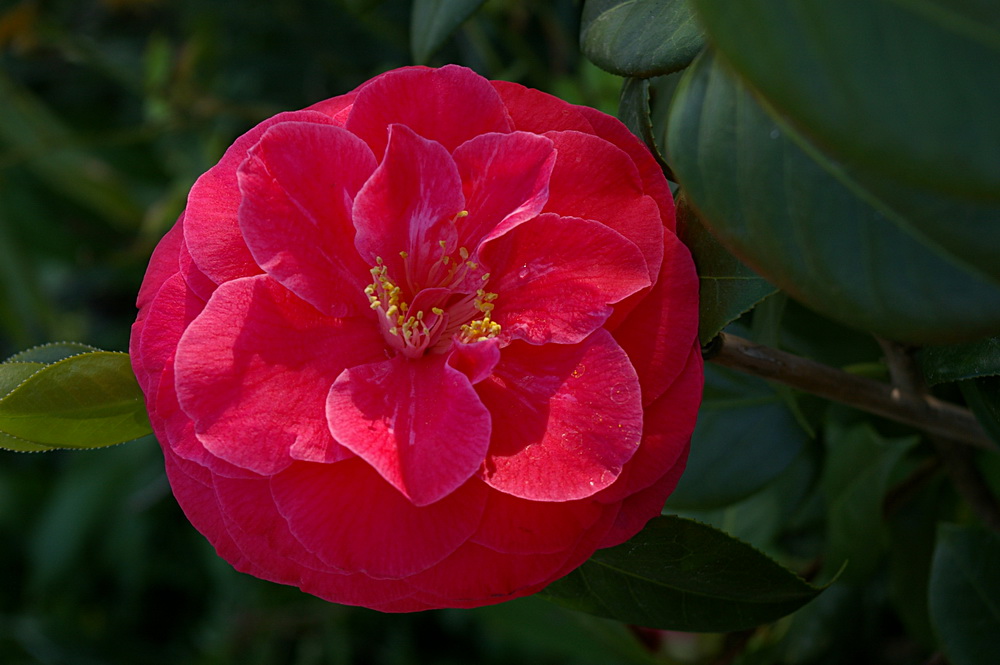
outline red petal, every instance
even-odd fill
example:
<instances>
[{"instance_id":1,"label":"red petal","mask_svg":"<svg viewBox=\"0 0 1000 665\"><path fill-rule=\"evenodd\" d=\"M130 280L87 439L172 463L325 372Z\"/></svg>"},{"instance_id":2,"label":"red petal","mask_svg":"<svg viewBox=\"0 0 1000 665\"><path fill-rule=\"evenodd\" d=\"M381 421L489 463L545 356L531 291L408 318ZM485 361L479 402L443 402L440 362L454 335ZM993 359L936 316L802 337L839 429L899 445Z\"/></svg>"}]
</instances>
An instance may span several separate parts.
<instances>
[{"instance_id":1,"label":"red petal","mask_svg":"<svg viewBox=\"0 0 1000 665\"><path fill-rule=\"evenodd\" d=\"M517 130L541 134L550 131L576 131L593 134L594 130L587 119L581 112L584 107L573 105L552 95L511 82L501 81L490 82L500 95Z\"/></svg>"},{"instance_id":2,"label":"red petal","mask_svg":"<svg viewBox=\"0 0 1000 665\"><path fill-rule=\"evenodd\" d=\"M342 126L346 121L347 113L350 109L357 95L357 90L352 92L332 98L315 103L302 110L307 111L314 111L322 113L334 119L338 126Z\"/></svg>"},{"instance_id":3,"label":"red petal","mask_svg":"<svg viewBox=\"0 0 1000 665\"><path fill-rule=\"evenodd\" d=\"M660 268L663 249L663 223L660 217L660 210L655 201L644 193L642 181L637 167L627 153L601 138L576 132L551 132L546 135L553 139L558 156L550 181L550 196L544 211L600 221L625 236L639 247L645 257L649 279L654 280Z\"/></svg>"},{"instance_id":4,"label":"red petal","mask_svg":"<svg viewBox=\"0 0 1000 665\"><path fill-rule=\"evenodd\" d=\"M412 288L436 285L424 283L429 267L442 254L439 242L444 241L446 253L454 252L457 247L453 220L465 205L459 173L451 156L440 144L422 138L403 125L393 125L385 158L359 193L355 201L353 215L357 233L355 243L363 259L373 266L380 257L388 269L389 276L399 283L406 274L413 280ZM405 268L400 251L409 252L409 269ZM413 297L412 289L407 295Z\"/></svg>"},{"instance_id":5,"label":"red petal","mask_svg":"<svg viewBox=\"0 0 1000 665\"><path fill-rule=\"evenodd\" d=\"M155 296L165 281L180 270L178 255L183 242L183 234L182 229L183 213L180 218L161 239L154 249L138 293L136 305L140 311L139 318L143 318L145 309Z\"/></svg>"},{"instance_id":6,"label":"red petal","mask_svg":"<svg viewBox=\"0 0 1000 665\"><path fill-rule=\"evenodd\" d=\"M483 473L486 482L503 493L538 501L567 501L589 497L615 482L626 462L636 453L642 434L642 414L638 381L627 356L606 331L601 328L579 344L534 346L516 342L505 348L492 377L476 387L496 422Z\"/></svg>"},{"instance_id":7,"label":"red petal","mask_svg":"<svg viewBox=\"0 0 1000 665\"><path fill-rule=\"evenodd\" d=\"M665 256L658 280L653 288L620 324L612 329L612 334L633 361L643 390L643 404L647 405L660 396L675 380L688 361L692 341L697 342L699 281L690 252L675 235L668 233L664 236Z\"/></svg>"},{"instance_id":8,"label":"red petal","mask_svg":"<svg viewBox=\"0 0 1000 665\"><path fill-rule=\"evenodd\" d=\"M168 363L172 363L177 344L187 326L204 308L205 302L188 289L184 278L178 273L166 280L150 304L144 327L135 343L133 362L134 371L149 403L155 403L157 387Z\"/></svg>"},{"instance_id":9,"label":"red petal","mask_svg":"<svg viewBox=\"0 0 1000 665\"><path fill-rule=\"evenodd\" d=\"M417 506L429 505L449 495L473 475L482 463L488 446L491 426L489 414L466 376L446 363L445 355L430 355L411 360L401 355L385 361L349 368L340 375L330 390L326 410L330 430L336 440L372 465L388 482Z\"/></svg>"},{"instance_id":10,"label":"red petal","mask_svg":"<svg viewBox=\"0 0 1000 665\"><path fill-rule=\"evenodd\" d=\"M295 463L272 479L271 489L279 511L288 521L291 531L302 544L326 563L348 573L361 572L376 578L401 578L425 569L442 560L469 538L481 520L487 490L480 482L472 481L435 504L423 507L415 506L381 478L363 461L357 458L330 465Z\"/></svg>"},{"instance_id":11,"label":"red petal","mask_svg":"<svg viewBox=\"0 0 1000 665\"><path fill-rule=\"evenodd\" d=\"M490 493L483 519L472 541L494 550L516 554L551 553L562 552L573 549L583 533L592 526L610 506L588 499L569 502L546 502L530 501L495 491Z\"/></svg>"},{"instance_id":12,"label":"red petal","mask_svg":"<svg viewBox=\"0 0 1000 665\"><path fill-rule=\"evenodd\" d=\"M355 231L351 216L351 210L355 196L376 167L375 157L364 143L341 128L302 122L285 122L267 129L238 171L239 185L243 198L239 211L240 229L258 265L277 281L324 313L333 316L349 315L368 305L362 289L370 282L369 267L354 250Z\"/></svg>"},{"instance_id":13,"label":"red petal","mask_svg":"<svg viewBox=\"0 0 1000 665\"><path fill-rule=\"evenodd\" d=\"M477 137L460 146L453 154L463 185L468 215L458 221L459 245L474 249L482 238L499 226L506 229L535 216L541 211L548 198L548 182L556 157L552 141L544 137L523 132L515 132L508 134L488 134Z\"/></svg>"},{"instance_id":14,"label":"red petal","mask_svg":"<svg viewBox=\"0 0 1000 665\"><path fill-rule=\"evenodd\" d=\"M532 344L558 343L565 344L577 343L605 322L613 310L610 305L650 285L645 262L637 246L617 232L598 222L543 214L516 227L499 237L486 241L479 250L479 259L492 275L487 288L498 294L492 318L501 326L503 339L522 339Z\"/></svg>"},{"instance_id":15,"label":"red petal","mask_svg":"<svg viewBox=\"0 0 1000 665\"><path fill-rule=\"evenodd\" d=\"M370 318L333 319L322 315L265 275L224 283L215 293L200 316L191 323L178 345L175 363L177 395L183 409L194 421L198 437L211 453L235 465L262 474L271 474L288 465L292 459L323 461L343 459L346 453L330 436L325 420L326 394L334 380L349 363L368 362L384 353L382 339Z\"/></svg>"},{"instance_id":16,"label":"red petal","mask_svg":"<svg viewBox=\"0 0 1000 665\"><path fill-rule=\"evenodd\" d=\"M455 342L448 356L449 365L467 376L471 384L479 383L490 375L500 358L499 339L493 338L480 340L471 343Z\"/></svg>"},{"instance_id":17,"label":"red petal","mask_svg":"<svg viewBox=\"0 0 1000 665\"><path fill-rule=\"evenodd\" d=\"M202 272L217 284L237 278L261 273L240 233L237 215L240 199L240 193L237 181L237 169L246 157L248 151L260 138L267 129L280 122L297 121L330 124L334 122L329 116L313 111L299 111L279 114L264 121L236 140L216 165L197 180L189 193L184 222L185 241L195 263Z\"/></svg>"},{"instance_id":18,"label":"red petal","mask_svg":"<svg viewBox=\"0 0 1000 665\"><path fill-rule=\"evenodd\" d=\"M450 65L439 69L411 68L392 71L372 80L360 88L346 125L348 129L367 143L380 160L388 142L387 129L392 124L403 124L424 138L439 142L450 152L466 141L487 132L511 132L511 125L502 101L488 81L466 68Z\"/></svg>"}]
</instances>

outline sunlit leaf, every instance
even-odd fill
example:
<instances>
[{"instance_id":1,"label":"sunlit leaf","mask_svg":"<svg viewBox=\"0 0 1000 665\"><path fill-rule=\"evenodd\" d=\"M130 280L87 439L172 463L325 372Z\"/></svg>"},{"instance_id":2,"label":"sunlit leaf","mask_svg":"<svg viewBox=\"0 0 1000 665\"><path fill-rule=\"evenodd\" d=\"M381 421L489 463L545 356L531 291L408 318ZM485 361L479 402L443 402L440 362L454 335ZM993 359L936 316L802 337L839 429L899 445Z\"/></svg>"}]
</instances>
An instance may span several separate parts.
<instances>
[{"instance_id":1,"label":"sunlit leaf","mask_svg":"<svg viewBox=\"0 0 1000 665\"><path fill-rule=\"evenodd\" d=\"M773 621L794 611L822 592L750 546L704 524L678 517L656 517L633 539L619 546L598 551L589 561L568 576L550 585L544 592L545 597L567 607L637 625L680 631L713 632L734 631Z\"/></svg>"}]
</instances>

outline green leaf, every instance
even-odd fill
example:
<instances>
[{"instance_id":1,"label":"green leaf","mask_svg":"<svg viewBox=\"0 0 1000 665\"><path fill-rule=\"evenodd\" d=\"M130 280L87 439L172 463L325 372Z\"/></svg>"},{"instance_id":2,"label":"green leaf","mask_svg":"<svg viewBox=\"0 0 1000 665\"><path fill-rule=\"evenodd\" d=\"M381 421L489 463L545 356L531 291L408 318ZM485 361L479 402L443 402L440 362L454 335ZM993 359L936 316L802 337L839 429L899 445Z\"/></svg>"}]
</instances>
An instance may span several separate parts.
<instances>
[{"instance_id":1,"label":"green leaf","mask_svg":"<svg viewBox=\"0 0 1000 665\"><path fill-rule=\"evenodd\" d=\"M668 159L691 203L723 244L770 282L828 317L888 338L917 343L949 343L996 334L1000 327L1000 285L933 245L900 229L906 223L889 207L868 197L838 163L822 154L765 110L734 74L707 52L687 70L673 101L668 126Z\"/></svg>"},{"instance_id":2,"label":"green leaf","mask_svg":"<svg viewBox=\"0 0 1000 665\"><path fill-rule=\"evenodd\" d=\"M145 410L143 397L131 369L128 354L97 351L69 357L38 369L0 400L0 433L35 444L56 448L91 448L107 446L138 438L151 432ZM16 363L0 365L5 372Z\"/></svg>"},{"instance_id":3,"label":"green leaf","mask_svg":"<svg viewBox=\"0 0 1000 665\"><path fill-rule=\"evenodd\" d=\"M967 404L988 435L1000 445L1000 376L990 376L961 381L958 384Z\"/></svg>"},{"instance_id":4,"label":"green leaf","mask_svg":"<svg viewBox=\"0 0 1000 665\"><path fill-rule=\"evenodd\" d=\"M17 353L3 362L30 362L46 364L50 364L72 356L101 350L92 346L74 342L60 342L43 344Z\"/></svg>"},{"instance_id":5,"label":"green leaf","mask_svg":"<svg viewBox=\"0 0 1000 665\"><path fill-rule=\"evenodd\" d=\"M822 0L691 0L713 43L752 86L823 149L865 171L935 191L1000 202L1000 123L996 123L996 111L1000 106L1000 22L995 4L972 0L844 0L834 3Z\"/></svg>"},{"instance_id":6,"label":"green leaf","mask_svg":"<svg viewBox=\"0 0 1000 665\"><path fill-rule=\"evenodd\" d=\"M883 439L867 423L846 428L833 421L827 428L828 453L821 484L827 499L828 520L826 559L834 569L847 562L843 575L844 581L862 581L872 573L888 543L882 507L892 472L903 457L920 439L916 436L903 439Z\"/></svg>"},{"instance_id":7,"label":"green leaf","mask_svg":"<svg viewBox=\"0 0 1000 665\"><path fill-rule=\"evenodd\" d=\"M726 250L705 227L688 203L687 198L682 195L677 199L677 215L679 236L692 252L699 276L699 339L703 345L708 344L722 329L778 290Z\"/></svg>"},{"instance_id":8,"label":"green leaf","mask_svg":"<svg viewBox=\"0 0 1000 665\"><path fill-rule=\"evenodd\" d=\"M569 608L637 625L671 630L705 632L723 632L739 630L773 621L794 611L822 592L750 546L704 524L674 516L662 516L653 519L634 539L616 547L600 550L584 565L548 587L543 593L545 597Z\"/></svg>"},{"instance_id":9,"label":"green leaf","mask_svg":"<svg viewBox=\"0 0 1000 665\"><path fill-rule=\"evenodd\" d=\"M1000 336L961 344L938 346L929 346L920 350L918 358L927 381L931 384L935 384L1000 374Z\"/></svg>"},{"instance_id":10,"label":"green leaf","mask_svg":"<svg viewBox=\"0 0 1000 665\"><path fill-rule=\"evenodd\" d=\"M607 71L624 76L649 77L673 72L685 68L705 45L703 31L695 19L688 0L586 0L581 18L581 47L586 57Z\"/></svg>"},{"instance_id":11,"label":"green leaf","mask_svg":"<svg viewBox=\"0 0 1000 665\"><path fill-rule=\"evenodd\" d=\"M44 363L36 362L8 362L0 364L0 398L5 397L29 377L44 367ZM38 452L49 450L49 447L36 444L0 432L0 448L20 452Z\"/></svg>"},{"instance_id":12,"label":"green leaf","mask_svg":"<svg viewBox=\"0 0 1000 665\"><path fill-rule=\"evenodd\" d=\"M653 126L650 109L650 83L648 79L640 78L628 78L623 84L620 96L618 117L634 134L644 142L661 165L664 161L656 145L653 132Z\"/></svg>"},{"instance_id":13,"label":"green leaf","mask_svg":"<svg viewBox=\"0 0 1000 665\"><path fill-rule=\"evenodd\" d=\"M943 523L939 528L930 581L929 600L932 621L948 661L954 665L980 665L1000 662L1000 597L1000 538L997 534L976 528Z\"/></svg>"},{"instance_id":14,"label":"green leaf","mask_svg":"<svg viewBox=\"0 0 1000 665\"><path fill-rule=\"evenodd\" d=\"M799 454L809 438L780 395L762 379L710 364L706 367L704 395L685 472L669 500L671 509L702 509L726 506L754 493L778 477Z\"/></svg>"},{"instance_id":15,"label":"green leaf","mask_svg":"<svg viewBox=\"0 0 1000 665\"><path fill-rule=\"evenodd\" d=\"M485 0L414 0L410 25L411 52L416 64L425 64L433 53L438 50L457 28L485 3Z\"/></svg>"}]
</instances>

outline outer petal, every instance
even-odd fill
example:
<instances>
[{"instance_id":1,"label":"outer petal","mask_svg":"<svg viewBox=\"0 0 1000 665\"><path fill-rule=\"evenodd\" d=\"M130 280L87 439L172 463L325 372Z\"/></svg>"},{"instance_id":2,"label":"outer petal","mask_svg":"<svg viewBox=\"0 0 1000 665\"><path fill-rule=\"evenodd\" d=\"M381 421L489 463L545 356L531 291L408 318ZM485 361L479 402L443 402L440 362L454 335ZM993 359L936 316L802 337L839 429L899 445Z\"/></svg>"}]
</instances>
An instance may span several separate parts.
<instances>
[{"instance_id":1,"label":"outer petal","mask_svg":"<svg viewBox=\"0 0 1000 665\"><path fill-rule=\"evenodd\" d=\"M596 220L602 222L631 240L639 247L645 257L650 280L655 280L662 260L663 223L660 218L660 210L655 201L644 193L638 169L627 153L601 138L576 132L552 132L547 134L554 142L559 155L550 182L550 196L544 211Z\"/></svg>"},{"instance_id":2,"label":"outer petal","mask_svg":"<svg viewBox=\"0 0 1000 665\"><path fill-rule=\"evenodd\" d=\"M345 458L346 452L332 439L326 426L324 408L328 388L347 364L370 361L384 352L380 337L371 319L334 319L325 317L265 275L229 282L219 287L200 316L188 328L178 344L175 363L177 394L183 410L193 419L198 437L211 453L236 465L264 475L276 472L295 459L330 461Z\"/></svg>"},{"instance_id":3,"label":"outer petal","mask_svg":"<svg viewBox=\"0 0 1000 665\"><path fill-rule=\"evenodd\" d=\"M581 111L583 107L573 105L552 95L511 82L503 81L491 81L492 85L500 95L517 130L541 134L550 131L576 131L591 134L595 133L591 124Z\"/></svg>"},{"instance_id":4,"label":"outer petal","mask_svg":"<svg viewBox=\"0 0 1000 665\"><path fill-rule=\"evenodd\" d=\"M138 318L143 318L147 307L156 295L163 283L172 275L178 272L180 268L178 257L183 240L183 213L178 220L163 237L154 249L138 293L136 305L140 312Z\"/></svg>"},{"instance_id":5,"label":"outer petal","mask_svg":"<svg viewBox=\"0 0 1000 665\"><path fill-rule=\"evenodd\" d=\"M484 480L497 490L519 497L538 501L567 501L589 497L615 482L626 462L636 453L642 434L642 415L638 380L626 355L605 330L598 330L580 344L533 346L518 342L506 347L492 377L476 387L495 419L492 442L482 473Z\"/></svg>"},{"instance_id":6,"label":"outer petal","mask_svg":"<svg viewBox=\"0 0 1000 665\"><path fill-rule=\"evenodd\" d=\"M445 355L428 355L418 359L409 359L400 355L387 360L344 370L330 389L326 409L330 431L339 442L373 466L392 486L418 506L426 506L447 496L468 480L481 465L488 447L491 427L490 417L467 376L448 364Z\"/></svg>"},{"instance_id":7,"label":"outer petal","mask_svg":"<svg viewBox=\"0 0 1000 665\"><path fill-rule=\"evenodd\" d=\"M422 138L403 125L395 125L391 128L389 144L383 161L359 193L355 201L353 215L357 230L356 245L362 258L373 266L380 257L388 269L391 278L402 282L402 275L408 275L413 284L406 285L411 298L416 287L438 286L427 282L431 267L444 253L451 254L457 247L454 220L465 204L460 177L453 159L440 144ZM399 254L402 250L410 254L407 264Z\"/></svg>"},{"instance_id":8,"label":"outer petal","mask_svg":"<svg viewBox=\"0 0 1000 665\"><path fill-rule=\"evenodd\" d=\"M547 213L526 222L498 237L486 241L479 250L478 258L491 274L488 289L498 294L492 319L501 325L503 339L522 339L532 344L558 343L563 344L577 343L605 322L612 312L610 305L650 285L643 256L635 244L617 232L597 222Z\"/></svg>"},{"instance_id":9,"label":"outer petal","mask_svg":"<svg viewBox=\"0 0 1000 665\"><path fill-rule=\"evenodd\" d=\"M499 227L506 229L536 216L547 202L549 180L556 156L551 139L522 131L508 134L488 134L477 137L461 145L453 154L463 185L468 216L458 219L458 245L474 249L482 238Z\"/></svg>"},{"instance_id":10,"label":"outer petal","mask_svg":"<svg viewBox=\"0 0 1000 665\"><path fill-rule=\"evenodd\" d=\"M481 521L487 490L479 481L472 481L432 506L416 507L381 478L362 460L356 458L331 465L296 463L272 479L272 492L280 512L288 521L291 531L306 548L327 563L348 573L363 572L375 578L401 578L425 569L442 560L468 539Z\"/></svg>"},{"instance_id":11,"label":"outer petal","mask_svg":"<svg viewBox=\"0 0 1000 665\"><path fill-rule=\"evenodd\" d=\"M272 126L262 136L238 171L239 188L243 196L239 211L240 229L258 265L277 281L325 314L339 316L355 313L368 304L362 292L369 280L368 266L354 250L355 231L351 216L355 196L376 167L375 157L364 143L341 128L310 123L287 122Z\"/></svg>"},{"instance_id":12,"label":"outer petal","mask_svg":"<svg viewBox=\"0 0 1000 665\"><path fill-rule=\"evenodd\" d=\"M186 243L194 262L202 272L217 284L240 277L249 276L260 272L240 234L237 219L240 196L237 180L237 170L251 148L269 127L281 122L296 121L334 124L333 120L325 114L313 111L299 111L279 114L261 123L237 139L224 155L218 164L200 177L192 187L185 212L184 229Z\"/></svg>"},{"instance_id":13,"label":"outer petal","mask_svg":"<svg viewBox=\"0 0 1000 665\"><path fill-rule=\"evenodd\" d=\"M408 68L389 72L369 82L360 88L347 121L346 128L367 142L380 160L388 142L387 128L395 123L405 125L424 138L439 142L450 152L466 141L485 133L511 131L511 124L502 101L488 81L466 68L450 65L440 69Z\"/></svg>"},{"instance_id":14,"label":"outer petal","mask_svg":"<svg viewBox=\"0 0 1000 665\"><path fill-rule=\"evenodd\" d=\"M135 374L146 396L147 404L155 404L157 390L166 366L172 362L177 344L186 327L204 308L205 302L188 289L183 276L178 273L166 280L150 305L141 333L137 336L133 346Z\"/></svg>"},{"instance_id":15,"label":"outer petal","mask_svg":"<svg viewBox=\"0 0 1000 665\"><path fill-rule=\"evenodd\" d=\"M657 398L671 385L688 362L690 343L696 342L698 327L698 310L699 280L690 252L675 235L668 233L664 237L665 257L657 283L620 325L612 329L613 336L630 357L639 377L643 392L643 404L647 405Z\"/></svg>"},{"instance_id":16,"label":"outer petal","mask_svg":"<svg viewBox=\"0 0 1000 665\"><path fill-rule=\"evenodd\" d=\"M559 503L531 501L494 491L490 493L483 519L472 541L496 551L517 554L551 553L565 552L574 548L582 535L599 520L604 511L609 510L609 506L589 499Z\"/></svg>"}]
</instances>

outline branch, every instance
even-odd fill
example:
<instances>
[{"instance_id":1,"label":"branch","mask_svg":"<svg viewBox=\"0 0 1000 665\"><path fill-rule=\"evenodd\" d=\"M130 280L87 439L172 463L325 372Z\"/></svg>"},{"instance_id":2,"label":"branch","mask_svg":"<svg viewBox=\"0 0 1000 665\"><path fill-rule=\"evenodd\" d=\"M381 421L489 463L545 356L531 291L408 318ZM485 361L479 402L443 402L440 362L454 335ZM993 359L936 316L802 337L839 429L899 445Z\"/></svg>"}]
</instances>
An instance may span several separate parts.
<instances>
[{"instance_id":1,"label":"branch","mask_svg":"<svg viewBox=\"0 0 1000 665\"><path fill-rule=\"evenodd\" d=\"M950 440L984 449L996 450L996 445L986 434L978 422L968 410L930 396L851 374L823 364L766 346L759 345L740 337L721 332L706 352L706 358L720 365L783 383L800 390L874 414L903 423Z\"/></svg>"}]
</instances>

